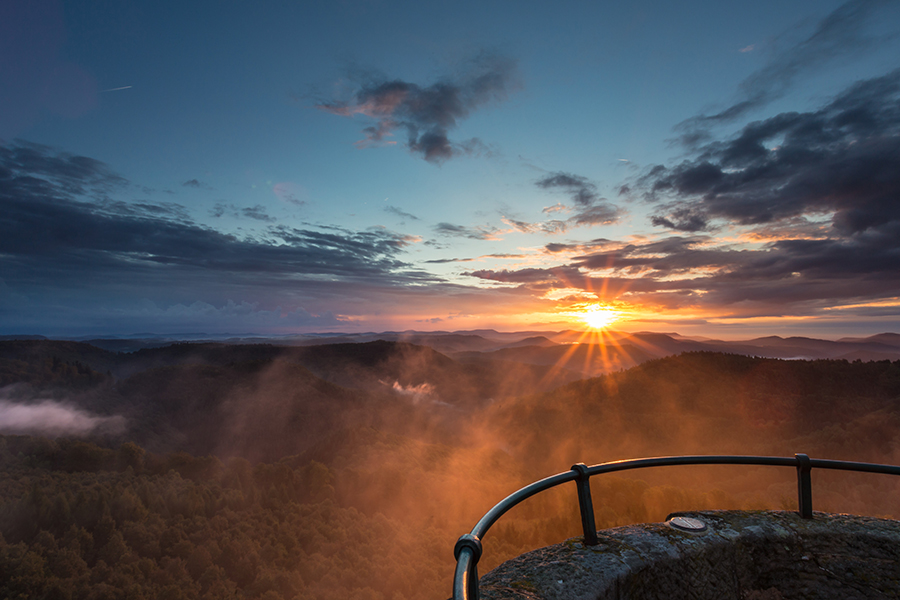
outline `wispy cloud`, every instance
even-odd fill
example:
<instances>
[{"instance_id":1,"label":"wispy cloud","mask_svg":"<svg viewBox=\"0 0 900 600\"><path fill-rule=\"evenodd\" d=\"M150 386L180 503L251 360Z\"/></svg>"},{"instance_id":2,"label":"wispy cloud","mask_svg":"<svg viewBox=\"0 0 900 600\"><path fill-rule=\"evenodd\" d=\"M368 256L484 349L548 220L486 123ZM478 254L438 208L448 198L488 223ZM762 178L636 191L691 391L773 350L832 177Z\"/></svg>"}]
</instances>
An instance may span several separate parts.
<instances>
[{"instance_id":1,"label":"wispy cloud","mask_svg":"<svg viewBox=\"0 0 900 600\"><path fill-rule=\"evenodd\" d=\"M300 207L308 204L303 198L306 194L306 190L301 186L289 181L275 183L272 187L273 192L278 199L285 203Z\"/></svg>"},{"instance_id":2,"label":"wispy cloud","mask_svg":"<svg viewBox=\"0 0 900 600\"><path fill-rule=\"evenodd\" d=\"M417 221L421 220L418 217L397 207L393 206L388 206L383 209L389 213L402 218Z\"/></svg>"},{"instance_id":3,"label":"wispy cloud","mask_svg":"<svg viewBox=\"0 0 900 600\"><path fill-rule=\"evenodd\" d=\"M575 227L605 225L609 225L618 221L622 215L621 209L600 196L596 185L585 177L565 172L553 172L535 182L536 186L541 189L565 194L571 201L571 205L560 203L544 208L543 213L558 215L572 215L564 219L557 218L536 222L530 222L504 217L503 221L520 233L562 234Z\"/></svg>"},{"instance_id":4,"label":"wispy cloud","mask_svg":"<svg viewBox=\"0 0 900 600\"><path fill-rule=\"evenodd\" d=\"M426 87L398 79L388 80L370 73L347 100L336 100L319 103L317 108L337 115L349 117L361 115L373 121L372 125L364 128L365 139L361 146L385 144L399 130L406 133L406 144L410 151L430 162L438 164L456 156L491 154L490 148L477 138L455 142L449 139L449 132L474 111L492 102L500 102L519 86L516 62L509 58L494 54L483 53L469 62L458 76L444 78Z\"/></svg>"},{"instance_id":5,"label":"wispy cloud","mask_svg":"<svg viewBox=\"0 0 900 600\"><path fill-rule=\"evenodd\" d=\"M494 240L499 239L500 230L492 227L469 227L442 222L434 226L434 231L440 235L447 236L462 237L475 240Z\"/></svg>"},{"instance_id":6,"label":"wispy cloud","mask_svg":"<svg viewBox=\"0 0 900 600\"><path fill-rule=\"evenodd\" d=\"M876 17L881 9L892 10L891 2L884 0L850 0L840 6L816 24L814 31L805 38L776 53L764 66L747 77L740 85L738 99L728 107L712 114L703 114L684 121L676 128L681 134L681 141L691 146L707 137L709 127L733 121L783 96L803 74L825 67L832 62L869 48L883 40L867 33L867 27ZM753 50L754 46L747 46L740 51L745 52ZM898 25L890 35L895 35L900 29Z\"/></svg>"},{"instance_id":7,"label":"wispy cloud","mask_svg":"<svg viewBox=\"0 0 900 600\"><path fill-rule=\"evenodd\" d=\"M476 259L470 258L450 258L448 259L435 259L423 261L427 264L442 264L462 262L471 262Z\"/></svg>"},{"instance_id":8,"label":"wispy cloud","mask_svg":"<svg viewBox=\"0 0 900 600\"><path fill-rule=\"evenodd\" d=\"M243 217L269 223L275 223L276 219L267 214L263 205L256 205L252 207L246 207L240 208L232 204L217 203L210 212L211 216L219 218L227 214L232 217L239 218Z\"/></svg>"}]
</instances>

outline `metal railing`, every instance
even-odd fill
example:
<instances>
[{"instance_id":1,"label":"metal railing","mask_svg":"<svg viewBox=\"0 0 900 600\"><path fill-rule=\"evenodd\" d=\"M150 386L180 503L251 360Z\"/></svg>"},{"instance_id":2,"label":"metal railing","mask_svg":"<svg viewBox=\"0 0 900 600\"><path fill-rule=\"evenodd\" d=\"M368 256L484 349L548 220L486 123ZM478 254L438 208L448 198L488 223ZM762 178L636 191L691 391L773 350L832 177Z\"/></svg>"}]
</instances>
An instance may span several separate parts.
<instances>
[{"instance_id":1,"label":"metal railing","mask_svg":"<svg viewBox=\"0 0 900 600\"><path fill-rule=\"evenodd\" d=\"M609 462L589 467L581 463L572 466L571 470L548 477L524 487L510 495L494 506L480 519L471 532L460 537L455 545L454 554L457 561L453 585L453 600L479 600L477 564L483 552L482 539L490 527L506 512L531 496L570 481L576 482L585 545L595 545L599 543L596 530L590 486L590 477L604 473L652 467L687 465L742 465L795 467L797 472L798 490L798 514L805 519L813 518L812 501L811 470L815 468L900 475L900 466L821 459L811 459L805 454L796 454L793 458L781 457L725 455L721 456L675 456L637 459Z\"/></svg>"}]
</instances>

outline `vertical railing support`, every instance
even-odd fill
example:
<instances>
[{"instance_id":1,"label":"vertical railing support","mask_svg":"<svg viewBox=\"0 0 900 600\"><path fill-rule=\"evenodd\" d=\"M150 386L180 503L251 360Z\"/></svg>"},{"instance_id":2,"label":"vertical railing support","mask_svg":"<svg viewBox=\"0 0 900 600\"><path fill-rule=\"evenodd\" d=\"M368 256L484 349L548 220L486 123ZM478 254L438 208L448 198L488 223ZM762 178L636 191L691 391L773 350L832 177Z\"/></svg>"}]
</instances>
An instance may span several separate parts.
<instances>
[{"instance_id":1,"label":"vertical railing support","mask_svg":"<svg viewBox=\"0 0 900 600\"><path fill-rule=\"evenodd\" d=\"M585 545L590 546L598 545L599 541L597 534L594 515L590 486L590 477L588 473L588 467L583 463L577 463L570 468L578 473L578 477L576 481Z\"/></svg>"},{"instance_id":2,"label":"vertical railing support","mask_svg":"<svg viewBox=\"0 0 900 600\"><path fill-rule=\"evenodd\" d=\"M454 558L458 561L462 552L469 552L471 556L466 572L462 573L457 571L454 581L454 599L463 598L467 600L479 600L478 575L477 564L483 553L483 547L479 538L471 534L465 534L459 538L454 548ZM462 595L458 593L462 591Z\"/></svg>"},{"instance_id":3,"label":"vertical railing support","mask_svg":"<svg viewBox=\"0 0 900 600\"><path fill-rule=\"evenodd\" d=\"M805 454L799 453L794 455L797 460L798 494L798 511L801 518L808 519L813 518L812 499L811 472L811 463L810 458Z\"/></svg>"}]
</instances>

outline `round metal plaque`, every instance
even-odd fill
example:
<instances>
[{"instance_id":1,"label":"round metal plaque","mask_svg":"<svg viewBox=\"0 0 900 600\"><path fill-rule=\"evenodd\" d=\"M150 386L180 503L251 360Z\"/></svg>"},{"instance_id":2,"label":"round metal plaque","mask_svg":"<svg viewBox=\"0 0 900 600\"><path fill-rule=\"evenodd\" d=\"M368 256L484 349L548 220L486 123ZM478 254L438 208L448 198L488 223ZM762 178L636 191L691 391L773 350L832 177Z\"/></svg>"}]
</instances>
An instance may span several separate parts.
<instances>
[{"instance_id":1,"label":"round metal plaque","mask_svg":"<svg viewBox=\"0 0 900 600\"><path fill-rule=\"evenodd\" d=\"M671 527L677 530L693 533L700 533L706 531L707 525L703 522L694 518L678 516L668 520L667 524Z\"/></svg>"}]
</instances>

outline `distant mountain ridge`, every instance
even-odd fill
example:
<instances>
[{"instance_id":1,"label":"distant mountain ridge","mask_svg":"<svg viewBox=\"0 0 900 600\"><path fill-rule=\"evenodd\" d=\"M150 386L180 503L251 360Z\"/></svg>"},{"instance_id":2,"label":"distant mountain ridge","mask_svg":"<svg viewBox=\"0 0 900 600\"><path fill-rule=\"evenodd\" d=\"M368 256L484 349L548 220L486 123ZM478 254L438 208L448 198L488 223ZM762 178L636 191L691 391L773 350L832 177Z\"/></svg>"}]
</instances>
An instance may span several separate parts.
<instances>
[{"instance_id":1,"label":"distant mountain ridge","mask_svg":"<svg viewBox=\"0 0 900 600\"><path fill-rule=\"evenodd\" d=\"M331 346L347 346L385 342L401 343L423 347L470 365L501 361L556 368L573 376L591 377L632 367L651 359L695 351L711 351L769 358L789 359L900 360L900 334L887 332L861 338L849 337L836 340L773 336L731 341L685 337L676 333L603 331L598 333L569 330L554 332L539 331L501 332L489 329L478 330L422 332L418 331L308 334L272 337L246 335L220 338L193 333L185 341L163 336L135 338L105 338L65 341L66 344L87 344L112 354L101 359L94 350L86 353L93 356L87 364L100 371L115 370L114 365L135 362L120 355L131 355L170 364L180 351L212 359L213 354L236 354L235 360L242 360L248 353L257 358L280 356L293 347L296 356L304 354L301 348ZM4 336L2 343L31 342L38 345L52 342L40 336ZM306 353L306 361L318 360L313 353ZM65 353L81 354L70 345ZM161 348L171 348L164 351L152 352ZM242 347L254 350L235 350Z\"/></svg>"}]
</instances>

